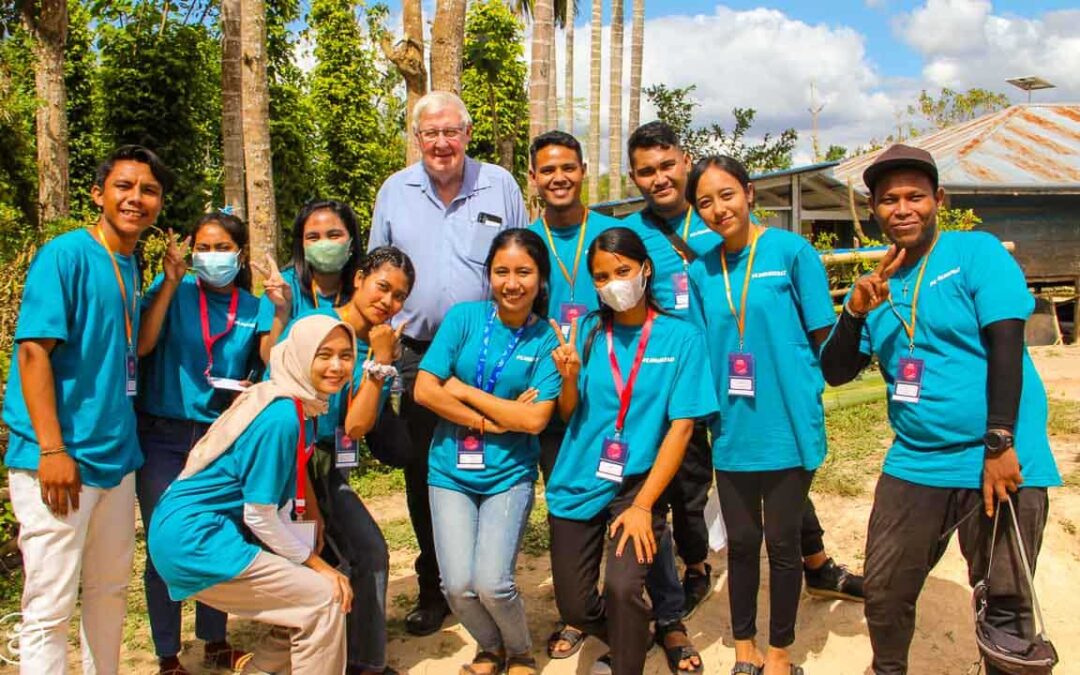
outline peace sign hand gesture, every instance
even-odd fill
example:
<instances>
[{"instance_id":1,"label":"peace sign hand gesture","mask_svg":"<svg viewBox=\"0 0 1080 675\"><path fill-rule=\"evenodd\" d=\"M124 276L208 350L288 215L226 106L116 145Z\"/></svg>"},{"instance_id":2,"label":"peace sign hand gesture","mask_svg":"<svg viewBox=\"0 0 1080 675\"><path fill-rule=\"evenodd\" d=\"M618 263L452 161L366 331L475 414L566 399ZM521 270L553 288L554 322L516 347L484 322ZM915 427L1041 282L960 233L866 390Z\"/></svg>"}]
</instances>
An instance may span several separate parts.
<instances>
[{"instance_id":1,"label":"peace sign hand gesture","mask_svg":"<svg viewBox=\"0 0 1080 675\"><path fill-rule=\"evenodd\" d=\"M568 339L564 338L561 327L555 319L548 319L559 341L559 345L552 353L557 369L563 380L576 381L580 372L581 364L580 357L576 349L576 342L578 322L576 318L571 321Z\"/></svg>"},{"instance_id":2,"label":"peace sign hand gesture","mask_svg":"<svg viewBox=\"0 0 1080 675\"><path fill-rule=\"evenodd\" d=\"M188 268L187 257L191 242L190 236L182 241L170 228L166 234L167 247L163 261L163 270L166 281L177 283L182 279Z\"/></svg>"},{"instance_id":3,"label":"peace sign hand gesture","mask_svg":"<svg viewBox=\"0 0 1080 675\"><path fill-rule=\"evenodd\" d=\"M898 249L896 245L892 245L871 274L862 277L856 281L847 303L848 309L851 313L862 316L868 313L889 299L890 291L888 281L895 273L903 263L906 253L905 249Z\"/></svg>"},{"instance_id":4,"label":"peace sign hand gesture","mask_svg":"<svg viewBox=\"0 0 1080 675\"><path fill-rule=\"evenodd\" d=\"M408 322L404 320L396 329L392 328L388 322L371 327L368 338L374 360L383 364L389 364L394 360L402 334Z\"/></svg>"},{"instance_id":5,"label":"peace sign hand gesture","mask_svg":"<svg viewBox=\"0 0 1080 675\"><path fill-rule=\"evenodd\" d=\"M274 305L277 310L291 308L292 298L292 288L283 278L276 262L271 254L266 252L266 268L252 261L251 266L256 272L264 277L264 291L266 296Z\"/></svg>"}]
</instances>

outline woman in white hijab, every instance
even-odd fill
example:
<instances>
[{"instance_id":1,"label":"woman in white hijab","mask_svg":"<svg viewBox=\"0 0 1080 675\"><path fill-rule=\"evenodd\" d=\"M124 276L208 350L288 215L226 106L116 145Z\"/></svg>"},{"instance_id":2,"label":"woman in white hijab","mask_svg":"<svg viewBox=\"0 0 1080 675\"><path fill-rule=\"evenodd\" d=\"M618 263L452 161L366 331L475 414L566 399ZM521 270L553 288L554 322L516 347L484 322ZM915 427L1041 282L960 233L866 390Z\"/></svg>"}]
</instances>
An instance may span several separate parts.
<instances>
[{"instance_id":1,"label":"woman in white hijab","mask_svg":"<svg viewBox=\"0 0 1080 675\"><path fill-rule=\"evenodd\" d=\"M348 578L319 558L315 522L293 523L291 516L317 518L317 507L305 498L309 490L305 467L315 436L313 418L327 411L327 400L350 380L355 358L354 335L349 325L328 316L311 316L297 322L286 340L273 347L270 360L272 379L250 387L222 414L191 452L184 470L159 501L148 529L148 550L174 601L191 597L222 611L286 629L271 632L248 666L264 672L290 671L295 675L345 672L345 615L352 601ZM254 535L270 552L249 541L245 530Z\"/></svg>"}]
</instances>

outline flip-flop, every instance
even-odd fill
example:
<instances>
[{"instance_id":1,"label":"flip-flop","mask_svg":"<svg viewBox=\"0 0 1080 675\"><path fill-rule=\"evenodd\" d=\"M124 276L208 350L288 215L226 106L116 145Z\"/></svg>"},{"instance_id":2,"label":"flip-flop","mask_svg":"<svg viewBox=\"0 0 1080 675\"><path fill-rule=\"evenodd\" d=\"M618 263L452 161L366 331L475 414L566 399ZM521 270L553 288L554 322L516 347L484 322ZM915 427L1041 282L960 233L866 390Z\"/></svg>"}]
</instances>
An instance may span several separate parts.
<instances>
[{"instance_id":1,"label":"flip-flop","mask_svg":"<svg viewBox=\"0 0 1080 675\"><path fill-rule=\"evenodd\" d=\"M537 671L537 664L535 659L530 656L524 655L508 657L506 664L506 675L536 675Z\"/></svg>"},{"instance_id":2,"label":"flip-flop","mask_svg":"<svg viewBox=\"0 0 1080 675\"><path fill-rule=\"evenodd\" d=\"M666 636L673 632L681 633L689 639L686 627L680 622L676 622L667 626L658 626L654 638L655 643L663 650L670 670L675 675L697 675L704 672L704 662L699 652L691 645L684 645L669 647L665 645ZM683 669L679 667L682 661L689 661L695 657L699 660L699 666L689 669Z\"/></svg>"},{"instance_id":3,"label":"flip-flop","mask_svg":"<svg viewBox=\"0 0 1080 675\"><path fill-rule=\"evenodd\" d=\"M752 663L743 661L737 661L731 671L731 675L762 675L763 671L761 667L757 666Z\"/></svg>"},{"instance_id":4,"label":"flip-flop","mask_svg":"<svg viewBox=\"0 0 1080 675\"><path fill-rule=\"evenodd\" d=\"M577 653L588 636L584 631L560 623L559 626L549 637L547 643L547 653L549 658L557 660L568 658ZM569 649L557 651L554 649L555 645L561 641L571 644Z\"/></svg>"},{"instance_id":5,"label":"flip-flop","mask_svg":"<svg viewBox=\"0 0 1080 675\"><path fill-rule=\"evenodd\" d=\"M502 672L504 663L503 659L491 652L485 651L480 651L475 656L471 663L462 666L460 670L460 675L480 675L485 672L474 669L473 666L478 665L491 665L496 667L491 672L495 675Z\"/></svg>"}]
</instances>

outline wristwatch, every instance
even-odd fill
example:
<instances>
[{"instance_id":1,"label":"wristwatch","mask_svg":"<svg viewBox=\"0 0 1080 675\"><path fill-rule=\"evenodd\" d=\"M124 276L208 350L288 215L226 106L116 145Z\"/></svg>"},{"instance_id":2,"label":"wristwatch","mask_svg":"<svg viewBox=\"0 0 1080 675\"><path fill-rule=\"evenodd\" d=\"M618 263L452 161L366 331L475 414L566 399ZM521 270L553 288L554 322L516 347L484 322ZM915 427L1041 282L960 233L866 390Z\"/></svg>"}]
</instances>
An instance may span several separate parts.
<instances>
[{"instance_id":1,"label":"wristwatch","mask_svg":"<svg viewBox=\"0 0 1080 675\"><path fill-rule=\"evenodd\" d=\"M1012 433L1001 429L991 429L986 432L983 438L983 442L986 449L986 456L995 457L1013 447L1014 437Z\"/></svg>"}]
</instances>

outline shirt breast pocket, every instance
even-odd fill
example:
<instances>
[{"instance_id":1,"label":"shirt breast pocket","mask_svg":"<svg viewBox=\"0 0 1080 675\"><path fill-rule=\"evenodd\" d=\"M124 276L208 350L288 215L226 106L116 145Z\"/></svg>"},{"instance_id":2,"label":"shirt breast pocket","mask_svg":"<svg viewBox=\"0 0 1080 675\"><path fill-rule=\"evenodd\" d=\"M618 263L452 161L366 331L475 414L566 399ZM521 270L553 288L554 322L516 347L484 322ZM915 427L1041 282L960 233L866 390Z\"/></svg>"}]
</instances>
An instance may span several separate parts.
<instances>
[{"instance_id":1,"label":"shirt breast pocket","mask_svg":"<svg viewBox=\"0 0 1080 675\"><path fill-rule=\"evenodd\" d=\"M494 239L500 230L500 224L489 220L482 222L474 219L470 224L470 241L467 256L471 261L481 265L485 262Z\"/></svg>"}]
</instances>

